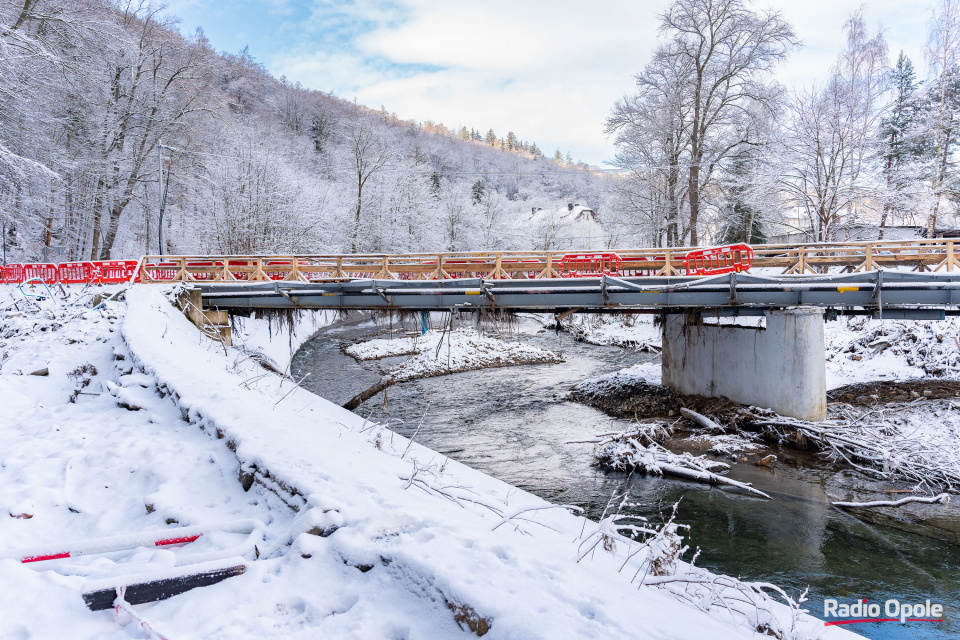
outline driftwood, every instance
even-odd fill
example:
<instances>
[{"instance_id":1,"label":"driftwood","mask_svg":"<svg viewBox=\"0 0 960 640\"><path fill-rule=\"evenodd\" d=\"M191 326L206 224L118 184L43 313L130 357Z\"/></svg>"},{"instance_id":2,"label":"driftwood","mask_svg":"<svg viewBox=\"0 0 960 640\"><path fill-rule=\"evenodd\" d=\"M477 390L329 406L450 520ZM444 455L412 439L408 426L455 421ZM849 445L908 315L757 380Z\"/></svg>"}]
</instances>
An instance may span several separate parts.
<instances>
[{"instance_id":1,"label":"driftwood","mask_svg":"<svg viewBox=\"0 0 960 640\"><path fill-rule=\"evenodd\" d=\"M705 416L699 413L683 407L680 410L681 415L705 428L718 433L724 432L726 430L720 424Z\"/></svg>"},{"instance_id":2,"label":"driftwood","mask_svg":"<svg viewBox=\"0 0 960 640\"><path fill-rule=\"evenodd\" d=\"M815 423L779 416L761 415L748 417L747 422L783 439L786 429L795 433L868 475L887 480L900 479L926 486L955 491L960 484L960 453L955 448L926 440L906 437L889 424L864 424L827 421Z\"/></svg>"},{"instance_id":3,"label":"driftwood","mask_svg":"<svg viewBox=\"0 0 960 640\"><path fill-rule=\"evenodd\" d=\"M639 424L624 432L601 435L591 440L568 442L591 443L595 445L595 456L597 463L601 466L617 470L635 469L651 475L669 475L707 484L721 484L741 489L766 498L771 497L747 483L734 480L713 472L730 470L728 464L708 459L704 456L694 456L688 453L674 454L656 442L656 435L664 429L664 425L653 423Z\"/></svg>"},{"instance_id":4,"label":"driftwood","mask_svg":"<svg viewBox=\"0 0 960 640\"><path fill-rule=\"evenodd\" d=\"M393 380L389 378L383 378L373 386L356 395L342 406L348 410L354 410L369 399L393 384Z\"/></svg>"},{"instance_id":5,"label":"driftwood","mask_svg":"<svg viewBox=\"0 0 960 640\"><path fill-rule=\"evenodd\" d=\"M948 504L950 500L950 495L946 493L942 493L936 496L928 497L913 496L894 501L850 502L837 501L832 503L834 506L842 508L862 508L885 507L897 507L911 503L919 503L932 504L939 503Z\"/></svg>"}]
</instances>

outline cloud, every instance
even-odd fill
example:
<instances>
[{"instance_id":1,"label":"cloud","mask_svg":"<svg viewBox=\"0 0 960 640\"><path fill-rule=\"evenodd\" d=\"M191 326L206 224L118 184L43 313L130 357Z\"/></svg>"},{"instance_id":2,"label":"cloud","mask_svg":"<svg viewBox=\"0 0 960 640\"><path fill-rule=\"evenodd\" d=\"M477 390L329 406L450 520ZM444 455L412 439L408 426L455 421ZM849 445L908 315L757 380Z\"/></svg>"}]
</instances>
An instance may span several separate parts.
<instances>
[{"instance_id":1,"label":"cloud","mask_svg":"<svg viewBox=\"0 0 960 640\"><path fill-rule=\"evenodd\" d=\"M615 151L601 131L614 100L633 89L633 77L648 62L658 40L659 15L669 4L668 0L629 2L625 0L486 0L482 3L444 0L236 0L246 18L217 27L229 37L235 33L259 34L250 41L252 53L273 72L318 90L331 91L377 109L382 105L406 119L430 120L454 127L464 125L505 135L510 129L524 140L537 142L546 153L558 148L595 165L613 157ZM861 0L817 0L803 3L775 0L772 5L759 2L753 6L778 8L792 24L805 46L790 57L777 76L789 88L798 88L824 78L844 44L843 24ZM919 68L929 9L896 0L876 0L864 9L871 29L884 24L892 61L903 48ZM173 12L181 4L195 22L205 12L223 19L223 10L210 0L174 0ZM208 29L215 46L223 47Z\"/></svg>"}]
</instances>

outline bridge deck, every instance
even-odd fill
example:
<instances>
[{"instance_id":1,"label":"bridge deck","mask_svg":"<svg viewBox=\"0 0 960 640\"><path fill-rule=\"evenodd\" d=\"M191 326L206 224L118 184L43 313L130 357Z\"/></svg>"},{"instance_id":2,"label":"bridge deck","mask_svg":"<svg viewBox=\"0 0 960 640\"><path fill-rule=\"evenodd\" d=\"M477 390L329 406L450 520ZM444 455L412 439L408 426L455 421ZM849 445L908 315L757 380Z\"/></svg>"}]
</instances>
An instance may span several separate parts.
<instances>
[{"instance_id":1,"label":"bridge deck","mask_svg":"<svg viewBox=\"0 0 960 640\"><path fill-rule=\"evenodd\" d=\"M265 281L310 282L354 278L373 278L385 280L445 280L474 277L492 280L513 279L517 280L557 278L561 276L563 256L578 252L564 251L533 251L493 252L420 253L419 254L212 256L146 256L141 263L139 276L143 282L238 282ZM796 245L759 245L753 247L753 268L776 269L785 274L813 274L832 268L847 272L873 271L880 268L905 267L917 272L952 272L960 269L953 239L802 244ZM617 249L621 276L676 276L685 274L684 259L688 252L704 247Z\"/></svg>"},{"instance_id":2,"label":"bridge deck","mask_svg":"<svg viewBox=\"0 0 960 640\"><path fill-rule=\"evenodd\" d=\"M521 310L559 312L574 310L597 312L634 311L681 311L691 309L709 309L720 315L759 315L765 310L797 306L813 306L845 313L880 314L883 318L939 319L947 315L960 315L960 274L929 274L878 271L826 276L786 276L770 277L746 274L699 277L590 278L526 280L488 280L475 278L435 281L405 281L372 279L317 283L299 282L199 283L205 303L222 309L287 308L359 310Z\"/></svg>"}]
</instances>

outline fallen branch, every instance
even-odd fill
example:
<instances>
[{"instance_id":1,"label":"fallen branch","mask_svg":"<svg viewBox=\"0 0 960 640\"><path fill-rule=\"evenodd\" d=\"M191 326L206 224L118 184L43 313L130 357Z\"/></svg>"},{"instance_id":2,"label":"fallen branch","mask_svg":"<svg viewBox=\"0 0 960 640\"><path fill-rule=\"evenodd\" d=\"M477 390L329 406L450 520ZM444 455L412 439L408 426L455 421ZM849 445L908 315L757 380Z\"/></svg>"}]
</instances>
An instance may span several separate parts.
<instances>
[{"instance_id":1,"label":"fallen branch","mask_svg":"<svg viewBox=\"0 0 960 640\"><path fill-rule=\"evenodd\" d=\"M682 416L692 421L709 430L720 433L724 432L726 430L720 424L701 414L686 408L681 407L680 412Z\"/></svg>"},{"instance_id":2,"label":"fallen branch","mask_svg":"<svg viewBox=\"0 0 960 640\"><path fill-rule=\"evenodd\" d=\"M656 442L656 435L668 427L653 422L636 425L627 431L578 442L595 444L595 458L598 465L615 470L639 470L652 475L670 475L702 483L728 485L770 499L768 494L754 488L748 483L738 481L716 474L715 470L729 470L729 465L722 462L710 460L703 456L694 456L688 453L674 454Z\"/></svg>"},{"instance_id":3,"label":"fallen branch","mask_svg":"<svg viewBox=\"0 0 960 640\"><path fill-rule=\"evenodd\" d=\"M913 496L894 501L847 502L838 501L832 503L834 506L842 508L862 508L885 507L897 507L911 503L919 503L932 504L939 503L948 504L950 501L950 495L946 493L942 493L932 497L925 497Z\"/></svg>"}]
</instances>

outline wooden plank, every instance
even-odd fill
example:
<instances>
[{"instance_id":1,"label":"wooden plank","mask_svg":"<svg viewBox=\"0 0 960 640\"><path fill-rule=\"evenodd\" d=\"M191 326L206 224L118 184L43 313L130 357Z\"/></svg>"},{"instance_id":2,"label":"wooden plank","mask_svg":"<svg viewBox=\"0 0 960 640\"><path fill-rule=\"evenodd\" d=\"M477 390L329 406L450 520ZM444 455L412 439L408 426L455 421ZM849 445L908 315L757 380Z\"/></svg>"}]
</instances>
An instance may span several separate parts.
<instances>
[{"instance_id":1,"label":"wooden plank","mask_svg":"<svg viewBox=\"0 0 960 640\"><path fill-rule=\"evenodd\" d=\"M244 574L246 567L243 563L235 566L200 572L183 576L118 586L127 586L124 598L130 604L139 604L166 599L185 592L195 588L212 585L234 576ZM110 588L93 591L83 594L83 599L89 609L93 611L111 609L117 597L117 588Z\"/></svg>"}]
</instances>

